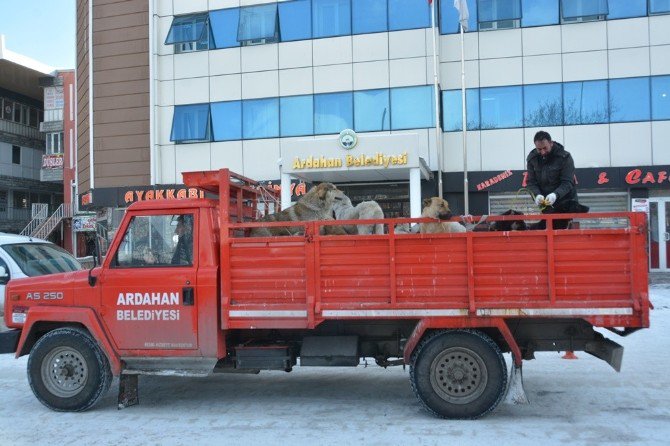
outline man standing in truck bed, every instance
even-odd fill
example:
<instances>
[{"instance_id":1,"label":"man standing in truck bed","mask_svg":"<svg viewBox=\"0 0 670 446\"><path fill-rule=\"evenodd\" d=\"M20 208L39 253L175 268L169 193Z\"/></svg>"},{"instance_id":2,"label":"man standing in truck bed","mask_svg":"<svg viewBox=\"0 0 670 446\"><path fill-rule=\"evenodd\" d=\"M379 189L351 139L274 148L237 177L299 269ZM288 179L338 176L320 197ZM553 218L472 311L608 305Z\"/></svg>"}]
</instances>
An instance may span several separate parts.
<instances>
[{"instance_id":1,"label":"man standing in truck bed","mask_svg":"<svg viewBox=\"0 0 670 446\"><path fill-rule=\"evenodd\" d=\"M527 158L527 168L528 174L527 187L535 197L535 203L539 206L546 205L542 213L562 213L585 212L589 209L580 205L577 200L577 194L575 180L575 170L573 158L560 143L552 141L550 134L545 131L538 131L534 138L535 149L531 151ZM567 227L569 220L555 220L554 229L563 229ZM541 221L539 229L544 229L544 221Z\"/></svg>"}]
</instances>

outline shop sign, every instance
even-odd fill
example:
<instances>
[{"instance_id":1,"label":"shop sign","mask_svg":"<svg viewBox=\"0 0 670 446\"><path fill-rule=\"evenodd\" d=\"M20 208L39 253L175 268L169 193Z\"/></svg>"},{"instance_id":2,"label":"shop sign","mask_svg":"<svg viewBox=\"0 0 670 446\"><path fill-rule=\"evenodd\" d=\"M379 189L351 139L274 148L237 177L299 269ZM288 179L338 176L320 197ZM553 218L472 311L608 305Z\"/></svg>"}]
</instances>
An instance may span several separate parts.
<instances>
[{"instance_id":1,"label":"shop sign","mask_svg":"<svg viewBox=\"0 0 670 446\"><path fill-rule=\"evenodd\" d=\"M60 109L64 108L64 97L63 86L57 87L48 87L44 88L44 110L49 110Z\"/></svg>"},{"instance_id":2,"label":"shop sign","mask_svg":"<svg viewBox=\"0 0 670 446\"><path fill-rule=\"evenodd\" d=\"M93 196L92 192L88 192L86 193L81 195L81 202L82 206L87 206L93 203Z\"/></svg>"},{"instance_id":3,"label":"shop sign","mask_svg":"<svg viewBox=\"0 0 670 446\"><path fill-rule=\"evenodd\" d=\"M72 220L72 227L75 232L87 232L96 230L96 215L84 215L82 216L74 216Z\"/></svg>"},{"instance_id":4,"label":"shop sign","mask_svg":"<svg viewBox=\"0 0 670 446\"><path fill-rule=\"evenodd\" d=\"M649 200L645 198L635 198L633 199L632 200L631 207L631 211L634 212L643 212L648 214L650 206L649 205Z\"/></svg>"},{"instance_id":5,"label":"shop sign","mask_svg":"<svg viewBox=\"0 0 670 446\"><path fill-rule=\"evenodd\" d=\"M292 182L290 186L291 196L295 197L304 195L307 191L307 184L304 182ZM275 181L269 181L261 182L260 184L279 193L281 190L280 179Z\"/></svg>"},{"instance_id":6,"label":"shop sign","mask_svg":"<svg viewBox=\"0 0 670 446\"><path fill-rule=\"evenodd\" d=\"M402 166L408 164L408 153L406 152L396 155L386 155L380 151L371 156L365 155L348 155L341 157L309 156L305 158L295 157L292 166L293 170L333 168L352 167L377 167L388 168L391 166Z\"/></svg>"},{"instance_id":7,"label":"shop sign","mask_svg":"<svg viewBox=\"0 0 670 446\"><path fill-rule=\"evenodd\" d=\"M184 199L205 198L205 191L200 191L196 188L166 188L164 189L136 190L130 190L124 193L124 203L127 205L137 201L144 201L170 199Z\"/></svg>"},{"instance_id":8,"label":"shop sign","mask_svg":"<svg viewBox=\"0 0 670 446\"><path fill-rule=\"evenodd\" d=\"M52 154L50 155L42 155L42 169L63 169L63 154Z\"/></svg>"}]
</instances>

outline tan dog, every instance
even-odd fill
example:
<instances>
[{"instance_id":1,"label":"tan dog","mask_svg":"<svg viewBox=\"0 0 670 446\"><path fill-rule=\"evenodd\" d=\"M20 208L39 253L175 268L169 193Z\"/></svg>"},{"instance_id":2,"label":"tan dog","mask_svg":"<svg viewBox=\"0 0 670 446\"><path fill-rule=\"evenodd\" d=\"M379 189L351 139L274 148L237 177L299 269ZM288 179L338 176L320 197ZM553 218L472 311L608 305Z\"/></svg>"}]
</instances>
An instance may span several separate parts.
<instances>
[{"instance_id":1,"label":"tan dog","mask_svg":"<svg viewBox=\"0 0 670 446\"><path fill-rule=\"evenodd\" d=\"M447 201L438 197L433 197L428 199L423 199L423 206L422 217L434 218L442 220L447 220L451 218L452 214ZM457 222L438 222L434 223L420 223L420 233L457 233L466 232L466 228Z\"/></svg>"},{"instance_id":2,"label":"tan dog","mask_svg":"<svg viewBox=\"0 0 670 446\"><path fill-rule=\"evenodd\" d=\"M384 219L383 211L377 202L373 201L365 201L360 203L354 207L351 201L347 196L343 194L342 198L336 197L333 208L335 213L336 220L380 219ZM371 224L347 225L343 226L344 230L349 234L384 234L384 225L380 223L376 224Z\"/></svg>"},{"instance_id":3,"label":"tan dog","mask_svg":"<svg viewBox=\"0 0 670 446\"><path fill-rule=\"evenodd\" d=\"M344 193L331 183L322 183L311 189L292 206L282 211L270 214L257 221L273 222L276 221L299 221L332 220L333 205L336 199L341 199ZM252 228L251 233L251 237L256 237L290 235L302 235L304 232L304 227L300 226L290 226L282 227L276 226L274 227L266 227ZM343 235L347 233L339 226L322 226L319 231L322 235L326 234Z\"/></svg>"}]
</instances>

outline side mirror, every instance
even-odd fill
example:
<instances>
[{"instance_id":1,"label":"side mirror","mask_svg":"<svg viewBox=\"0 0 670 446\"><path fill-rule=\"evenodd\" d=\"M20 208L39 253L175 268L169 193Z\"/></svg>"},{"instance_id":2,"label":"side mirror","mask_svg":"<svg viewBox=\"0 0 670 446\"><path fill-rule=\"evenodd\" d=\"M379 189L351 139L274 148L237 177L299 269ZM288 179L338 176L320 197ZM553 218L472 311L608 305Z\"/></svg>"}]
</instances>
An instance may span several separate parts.
<instances>
[{"instance_id":1,"label":"side mirror","mask_svg":"<svg viewBox=\"0 0 670 446\"><path fill-rule=\"evenodd\" d=\"M9 274L5 266L0 266L0 285L6 285L10 279Z\"/></svg>"}]
</instances>

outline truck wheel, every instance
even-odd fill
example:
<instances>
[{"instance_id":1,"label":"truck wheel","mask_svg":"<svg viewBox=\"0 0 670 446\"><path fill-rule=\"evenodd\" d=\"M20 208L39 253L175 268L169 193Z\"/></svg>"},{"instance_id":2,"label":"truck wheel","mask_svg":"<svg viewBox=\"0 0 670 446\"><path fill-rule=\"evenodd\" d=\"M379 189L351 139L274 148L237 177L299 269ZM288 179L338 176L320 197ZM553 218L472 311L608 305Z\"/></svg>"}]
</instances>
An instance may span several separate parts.
<instances>
[{"instance_id":1,"label":"truck wheel","mask_svg":"<svg viewBox=\"0 0 670 446\"><path fill-rule=\"evenodd\" d=\"M112 376L108 360L95 341L87 332L77 328L69 327L54 330L41 337L32 348L28 361L28 377L31 388L38 400L48 408L58 411L83 411L94 405L108 390L111 384Z\"/></svg>"},{"instance_id":2,"label":"truck wheel","mask_svg":"<svg viewBox=\"0 0 670 446\"><path fill-rule=\"evenodd\" d=\"M507 384L506 363L499 348L491 338L479 331L461 330L435 332L426 337L416 349L412 357L410 372L411 385L416 396L428 411L442 418L459 419L471 419L481 417L494 409L503 398Z\"/></svg>"}]
</instances>

